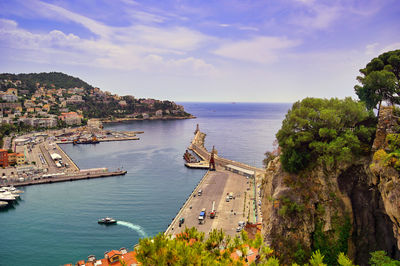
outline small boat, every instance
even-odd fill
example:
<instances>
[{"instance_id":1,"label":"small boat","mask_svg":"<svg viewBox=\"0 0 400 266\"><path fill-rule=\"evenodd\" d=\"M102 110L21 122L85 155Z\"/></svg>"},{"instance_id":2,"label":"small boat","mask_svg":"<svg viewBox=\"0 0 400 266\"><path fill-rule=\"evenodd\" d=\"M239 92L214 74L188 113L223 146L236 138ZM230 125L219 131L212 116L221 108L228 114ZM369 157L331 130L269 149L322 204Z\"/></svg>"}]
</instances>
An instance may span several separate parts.
<instances>
[{"instance_id":1,"label":"small boat","mask_svg":"<svg viewBox=\"0 0 400 266\"><path fill-rule=\"evenodd\" d=\"M6 207L8 204L8 202L4 201L0 201L0 208Z\"/></svg>"},{"instance_id":2,"label":"small boat","mask_svg":"<svg viewBox=\"0 0 400 266\"><path fill-rule=\"evenodd\" d=\"M73 142L74 145L79 144L97 144L101 142L96 138L98 137L93 136L91 139L83 138L74 139Z\"/></svg>"},{"instance_id":3,"label":"small boat","mask_svg":"<svg viewBox=\"0 0 400 266\"><path fill-rule=\"evenodd\" d=\"M105 217L107 218L103 218L99 220L98 221L99 224L107 224L105 225L112 224L116 224L117 222L118 221L114 219L109 217Z\"/></svg>"},{"instance_id":4,"label":"small boat","mask_svg":"<svg viewBox=\"0 0 400 266\"><path fill-rule=\"evenodd\" d=\"M186 162L191 163L197 163L198 161L195 157L195 156L191 154L187 149L185 153L184 152L183 158L184 158Z\"/></svg>"}]
</instances>

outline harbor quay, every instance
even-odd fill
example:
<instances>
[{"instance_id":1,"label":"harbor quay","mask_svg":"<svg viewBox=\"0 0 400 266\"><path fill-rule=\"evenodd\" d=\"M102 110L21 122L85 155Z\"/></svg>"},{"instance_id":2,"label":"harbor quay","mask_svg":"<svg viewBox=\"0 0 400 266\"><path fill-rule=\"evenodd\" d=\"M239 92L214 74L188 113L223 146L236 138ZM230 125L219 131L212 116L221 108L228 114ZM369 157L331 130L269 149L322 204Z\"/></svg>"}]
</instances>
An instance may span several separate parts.
<instances>
[{"instance_id":1,"label":"harbor quay","mask_svg":"<svg viewBox=\"0 0 400 266\"><path fill-rule=\"evenodd\" d=\"M208 171L198 185L193 191L170 225L165 232L167 234L178 234L186 228L196 227L197 230L207 234L214 229L221 229L228 235L233 236L244 229L238 225L248 222L255 223L254 216L252 198L254 198L254 191L251 187L252 184L250 179L244 176L227 171L223 169L218 169L215 171ZM199 220L200 213L205 209L205 215L204 219ZM215 215L212 219L211 211L215 211ZM184 223L180 222L183 217Z\"/></svg>"},{"instance_id":2,"label":"harbor quay","mask_svg":"<svg viewBox=\"0 0 400 266\"><path fill-rule=\"evenodd\" d=\"M15 137L5 139L3 149L1 155L6 157L10 154L23 155L24 159L22 163L3 160L0 164L0 186L25 186L29 185L51 183L96 178L111 176L123 175L127 172L119 169L110 172L107 168L80 169L75 163L63 150L60 146L65 143L72 143L78 145L97 145L97 143L111 141L117 141L140 140L136 135L144 132L127 131L119 132L115 131L105 130L99 127L95 128L86 126L84 127L55 130L48 130L44 132L37 132ZM10 149L15 153L8 153Z\"/></svg>"},{"instance_id":3,"label":"harbor quay","mask_svg":"<svg viewBox=\"0 0 400 266\"><path fill-rule=\"evenodd\" d=\"M207 234L214 229L221 229L228 235L233 236L248 226L261 225L262 219L260 208L260 186L266 170L238 162L223 158L218 156L215 148L210 153L204 146L205 138L206 134L202 133L197 126L194 137L188 149L192 151L201 160L198 162L192 162L185 164L188 168L207 169L211 166L213 160L215 167L215 171L207 171L196 187L189 196L166 230L164 234L178 234L183 231L186 227L196 227L198 230Z\"/></svg>"}]
</instances>

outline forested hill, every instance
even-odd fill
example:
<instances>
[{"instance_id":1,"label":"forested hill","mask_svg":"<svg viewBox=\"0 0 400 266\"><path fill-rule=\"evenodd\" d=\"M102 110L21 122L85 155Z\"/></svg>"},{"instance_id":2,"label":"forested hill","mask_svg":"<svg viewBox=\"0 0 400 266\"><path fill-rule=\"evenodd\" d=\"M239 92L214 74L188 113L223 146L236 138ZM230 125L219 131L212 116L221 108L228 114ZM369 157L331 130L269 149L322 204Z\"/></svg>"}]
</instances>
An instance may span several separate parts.
<instances>
[{"instance_id":1,"label":"forested hill","mask_svg":"<svg viewBox=\"0 0 400 266\"><path fill-rule=\"evenodd\" d=\"M60 72L52 72L46 73L41 73L17 74L4 73L0 74L0 80L9 80L14 81L21 80L22 84L26 89L31 90L36 90L36 83L41 83L39 84L44 85L47 87L54 86L54 88L73 88L75 87L88 89L92 89L93 87L87 83L80 79ZM10 83L2 86L8 87L7 86L11 87L15 86Z\"/></svg>"}]
</instances>

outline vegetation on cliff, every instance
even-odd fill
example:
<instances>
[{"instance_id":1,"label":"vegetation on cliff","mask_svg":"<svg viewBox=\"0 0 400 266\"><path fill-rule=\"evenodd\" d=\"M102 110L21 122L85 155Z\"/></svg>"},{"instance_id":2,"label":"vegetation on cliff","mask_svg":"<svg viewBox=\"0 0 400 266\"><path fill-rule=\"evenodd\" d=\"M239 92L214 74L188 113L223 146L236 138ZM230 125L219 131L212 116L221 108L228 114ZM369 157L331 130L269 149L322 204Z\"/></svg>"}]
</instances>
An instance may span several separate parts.
<instances>
[{"instance_id":1,"label":"vegetation on cliff","mask_svg":"<svg viewBox=\"0 0 400 266\"><path fill-rule=\"evenodd\" d=\"M306 98L293 104L282 123L282 127L276 135L279 146L274 152L267 152L264 162L268 176L263 182L263 220L266 238L282 263L289 265L295 262L301 264L309 263L309 257L318 251L328 265L342 265L337 259L340 253L348 255L361 265L398 265L400 262L391 259L386 254L393 258L400 259L400 252L398 248L400 227L395 221L400 219L399 208L400 138L400 112L394 107L381 108L383 101L392 105L400 103L400 49L383 54L372 60L365 68L360 70L362 75L356 79L361 83L354 88L361 101L349 99L328 99ZM373 109L378 109L378 117L373 113Z\"/></svg>"},{"instance_id":2,"label":"vegetation on cliff","mask_svg":"<svg viewBox=\"0 0 400 266\"><path fill-rule=\"evenodd\" d=\"M373 113L367 111L364 104L353 100L349 98L342 100L336 98L330 99L305 98L301 101L295 103L289 111L282 123L282 127L278 132L276 136L281 150L281 161L284 169L291 173L296 173L310 166L317 164L323 164L326 168L330 169L337 166L337 163L344 162L351 162L355 156L368 153L371 145L376 127L376 123Z\"/></svg>"},{"instance_id":3,"label":"vegetation on cliff","mask_svg":"<svg viewBox=\"0 0 400 266\"><path fill-rule=\"evenodd\" d=\"M389 102L392 104L400 104L400 50L396 50L384 53L373 59L367 64L365 68L360 69L361 76L357 76L357 80L362 84L354 86L357 96L358 94L360 100L364 102L369 109L373 109L377 108L379 114L380 107L383 101Z\"/></svg>"}]
</instances>

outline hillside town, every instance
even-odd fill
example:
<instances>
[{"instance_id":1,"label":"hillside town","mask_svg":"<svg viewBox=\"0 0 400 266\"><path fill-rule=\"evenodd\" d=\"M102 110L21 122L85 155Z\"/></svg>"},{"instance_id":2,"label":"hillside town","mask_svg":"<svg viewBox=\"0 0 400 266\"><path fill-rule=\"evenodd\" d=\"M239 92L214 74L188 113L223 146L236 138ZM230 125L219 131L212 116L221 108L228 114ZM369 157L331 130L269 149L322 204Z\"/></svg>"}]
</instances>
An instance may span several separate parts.
<instances>
[{"instance_id":1,"label":"hillside town","mask_svg":"<svg viewBox=\"0 0 400 266\"><path fill-rule=\"evenodd\" d=\"M77 80L80 82L68 82L68 84L76 84L81 86L75 86L67 88L51 83L35 82L35 76L30 77L29 82L23 80L17 79L19 75L7 74L0 74L0 124L7 124L22 125L34 128L63 128L69 126L73 126L86 125L89 118L98 118L106 121L112 121L116 119L159 119L190 118L191 116L185 112L182 106L170 101L163 101L152 99L137 99L133 96L120 96L91 86L80 80L61 73L55 73L57 75L67 79ZM53 73L41 73L39 74L26 74L29 75L48 75L47 80L51 80Z\"/></svg>"}]
</instances>

